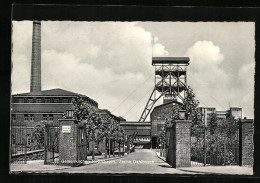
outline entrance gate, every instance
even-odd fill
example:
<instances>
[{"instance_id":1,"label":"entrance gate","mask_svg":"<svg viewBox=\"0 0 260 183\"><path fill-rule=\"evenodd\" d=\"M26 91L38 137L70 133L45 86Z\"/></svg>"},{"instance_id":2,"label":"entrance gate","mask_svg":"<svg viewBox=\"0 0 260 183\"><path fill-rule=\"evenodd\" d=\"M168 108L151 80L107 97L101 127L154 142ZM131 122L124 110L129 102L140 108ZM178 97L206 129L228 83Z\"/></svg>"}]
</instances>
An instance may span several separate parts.
<instances>
[{"instance_id":1,"label":"entrance gate","mask_svg":"<svg viewBox=\"0 0 260 183\"><path fill-rule=\"evenodd\" d=\"M27 144L28 142L27 127L25 123L20 121L16 122L11 121L11 150L10 148L11 154L11 163L26 164L27 156Z\"/></svg>"},{"instance_id":2,"label":"entrance gate","mask_svg":"<svg viewBox=\"0 0 260 183\"><path fill-rule=\"evenodd\" d=\"M228 132L222 128L217 127L209 129L202 127L192 127L191 130L191 166L216 166L235 165L239 165L239 132L238 127L232 132Z\"/></svg>"},{"instance_id":3,"label":"entrance gate","mask_svg":"<svg viewBox=\"0 0 260 183\"><path fill-rule=\"evenodd\" d=\"M84 125L78 124L77 127L78 132L77 133L77 159L78 161L82 160L86 160L87 156L87 151L88 145L87 140L86 125Z\"/></svg>"},{"instance_id":4,"label":"entrance gate","mask_svg":"<svg viewBox=\"0 0 260 183\"><path fill-rule=\"evenodd\" d=\"M54 124L46 124L45 141L45 155L44 164L59 164L59 125L52 123Z\"/></svg>"}]
</instances>

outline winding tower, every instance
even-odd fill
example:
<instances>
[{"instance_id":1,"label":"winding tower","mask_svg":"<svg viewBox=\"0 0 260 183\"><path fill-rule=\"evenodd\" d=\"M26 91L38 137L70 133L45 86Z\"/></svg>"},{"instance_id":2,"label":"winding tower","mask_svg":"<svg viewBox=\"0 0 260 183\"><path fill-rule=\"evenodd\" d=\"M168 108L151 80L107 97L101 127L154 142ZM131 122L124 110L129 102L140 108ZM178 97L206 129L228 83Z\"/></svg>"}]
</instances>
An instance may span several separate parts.
<instances>
[{"instance_id":1,"label":"winding tower","mask_svg":"<svg viewBox=\"0 0 260 183\"><path fill-rule=\"evenodd\" d=\"M187 67L189 64L190 59L187 57L153 57L152 60L152 64L155 68L155 85L153 90L151 94L139 120L139 122L144 122L149 114L155 103L162 97L163 97L164 104L173 100L183 102L183 101L185 97L185 92L187 85L187 76L186 78Z\"/></svg>"}]
</instances>

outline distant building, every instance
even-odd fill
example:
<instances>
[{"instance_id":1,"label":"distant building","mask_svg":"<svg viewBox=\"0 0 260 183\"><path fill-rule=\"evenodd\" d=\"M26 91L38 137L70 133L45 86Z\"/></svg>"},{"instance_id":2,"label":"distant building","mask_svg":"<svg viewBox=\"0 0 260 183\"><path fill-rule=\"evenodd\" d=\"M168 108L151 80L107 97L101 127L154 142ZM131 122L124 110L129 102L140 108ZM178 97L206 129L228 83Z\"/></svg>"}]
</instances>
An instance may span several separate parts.
<instances>
[{"instance_id":1,"label":"distant building","mask_svg":"<svg viewBox=\"0 0 260 183\"><path fill-rule=\"evenodd\" d=\"M121 120L120 125L125 131L127 135L131 135L134 136L134 141L132 142L136 145L145 145L146 147L150 147L151 128L151 124L150 122L146 122L130 121L122 121Z\"/></svg>"},{"instance_id":2,"label":"distant building","mask_svg":"<svg viewBox=\"0 0 260 183\"><path fill-rule=\"evenodd\" d=\"M209 120L211 119L212 114L216 114L216 108L212 107L198 107L197 111L198 109L198 113L199 111L202 115L202 117L204 121L206 124L207 125Z\"/></svg>"},{"instance_id":3,"label":"distant building","mask_svg":"<svg viewBox=\"0 0 260 183\"><path fill-rule=\"evenodd\" d=\"M242 108L236 107L230 107L229 111L228 109L227 112L227 116L232 116L236 119L242 119Z\"/></svg>"},{"instance_id":4,"label":"distant building","mask_svg":"<svg viewBox=\"0 0 260 183\"><path fill-rule=\"evenodd\" d=\"M171 100L170 102L154 107L150 115L151 123L151 138L152 148L156 148L157 140L163 127L164 127L166 119L170 119L171 115L171 111L181 105L183 105L179 102Z\"/></svg>"},{"instance_id":5,"label":"distant building","mask_svg":"<svg viewBox=\"0 0 260 183\"><path fill-rule=\"evenodd\" d=\"M216 111L216 116L218 120L225 120L226 118L226 114L227 116L226 111Z\"/></svg>"},{"instance_id":6,"label":"distant building","mask_svg":"<svg viewBox=\"0 0 260 183\"><path fill-rule=\"evenodd\" d=\"M105 117L109 117L113 119L118 123L120 122L121 118L112 114L109 110L105 109L97 109L97 113L101 115L102 118L102 116Z\"/></svg>"}]
</instances>

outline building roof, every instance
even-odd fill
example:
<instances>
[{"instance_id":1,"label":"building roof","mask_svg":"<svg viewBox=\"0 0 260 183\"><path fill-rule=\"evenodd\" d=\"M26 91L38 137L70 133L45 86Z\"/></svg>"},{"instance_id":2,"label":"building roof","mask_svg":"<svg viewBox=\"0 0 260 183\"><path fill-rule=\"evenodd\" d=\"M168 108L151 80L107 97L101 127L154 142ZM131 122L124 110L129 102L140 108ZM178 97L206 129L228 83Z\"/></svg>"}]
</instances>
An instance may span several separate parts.
<instances>
[{"instance_id":1,"label":"building roof","mask_svg":"<svg viewBox=\"0 0 260 183\"><path fill-rule=\"evenodd\" d=\"M42 96L40 97L48 96L52 96L56 97L55 96L59 97L60 96L73 97L78 96L85 97L92 101L92 102L97 103L96 101L90 98L85 95L80 94L65 90L63 89L57 88L55 89L45 90L37 92L33 92L25 93L15 94L11 96L14 97L26 97L39 96L37 97Z\"/></svg>"},{"instance_id":2,"label":"building roof","mask_svg":"<svg viewBox=\"0 0 260 183\"><path fill-rule=\"evenodd\" d=\"M131 121L120 121L120 125L125 125L129 126L133 125L138 126L142 126L147 125L145 126L149 126L152 124L149 122L145 122Z\"/></svg>"},{"instance_id":3,"label":"building roof","mask_svg":"<svg viewBox=\"0 0 260 183\"><path fill-rule=\"evenodd\" d=\"M189 57L153 57L152 60L152 65L159 64L183 64L188 65L190 60Z\"/></svg>"},{"instance_id":4,"label":"building roof","mask_svg":"<svg viewBox=\"0 0 260 183\"><path fill-rule=\"evenodd\" d=\"M35 92L23 93L12 95L15 96L43 96L41 95L50 96L78 96L76 95L85 96L83 95L69 91L63 89L57 88L55 89L46 90Z\"/></svg>"},{"instance_id":5,"label":"building roof","mask_svg":"<svg viewBox=\"0 0 260 183\"><path fill-rule=\"evenodd\" d=\"M173 100L173 101L168 102L154 107L151 113L152 113L156 110L161 108L162 107L175 103L176 104L183 105L183 104L177 101Z\"/></svg>"},{"instance_id":6,"label":"building roof","mask_svg":"<svg viewBox=\"0 0 260 183\"><path fill-rule=\"evenodd\" d=\"M97 112L99 114L107 114L113 117L114 118L116 118L119 122L120 120L121 119L117 116L111 113L109 110L105 109L98 109Z\"/></svg>"}]
</instances>

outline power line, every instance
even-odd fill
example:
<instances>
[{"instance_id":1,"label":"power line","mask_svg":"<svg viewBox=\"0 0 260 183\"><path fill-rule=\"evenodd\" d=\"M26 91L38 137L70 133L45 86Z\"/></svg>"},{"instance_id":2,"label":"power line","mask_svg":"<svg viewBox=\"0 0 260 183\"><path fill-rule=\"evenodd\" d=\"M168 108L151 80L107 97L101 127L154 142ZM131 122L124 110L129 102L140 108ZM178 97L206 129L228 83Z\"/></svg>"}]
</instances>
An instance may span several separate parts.
<instances>
[{"instance_id":1,"label":"power line","mask_svg":"<svg viewBox=\"0 0 260 183\"><path fill-rule=\"evenodd\" d=\"M192 77L193 82L194 81L201 87L202 86L205 90L206 88L206 92L208 96L209 96L216 102L224 109L225 109L227 108L223 107L223 105L218 102L213 96L208 93L210 92L207 92L207 88L203 86L198 82L188 73L188 77L189 75L191 79ZM205 105L205 104L204 103L204 105ZM206 107L207 107L207 106L206 105Z\"/></svg>"},{"instance_id":2,"label":"power line","mask_svg":"<svg viewBox=\"0 0 260 183\"><path fill-rule=\"evenodd\" d=\"M120 102L118 106L111 111L114 112L117 108L118 110L118 107L128 99L131 95L135 93L135 91L141 87L144 83L148 81L153 74L149 75L151 76L147 76L149 77L142 83L133 90L130 94L130 95L127 96L124 100Z\"/></svg>"},{"instance_id":3,"label":"power line","mask_svg":"<svg viewBox=\"0 0 260 183\"><path fill-rule=\"evenodd\" d=\"M148 90L135 104L121 117L123 117L131 111L143 98L153 89L154 89L154 86Z\"/></svg>"}]
</instances>

